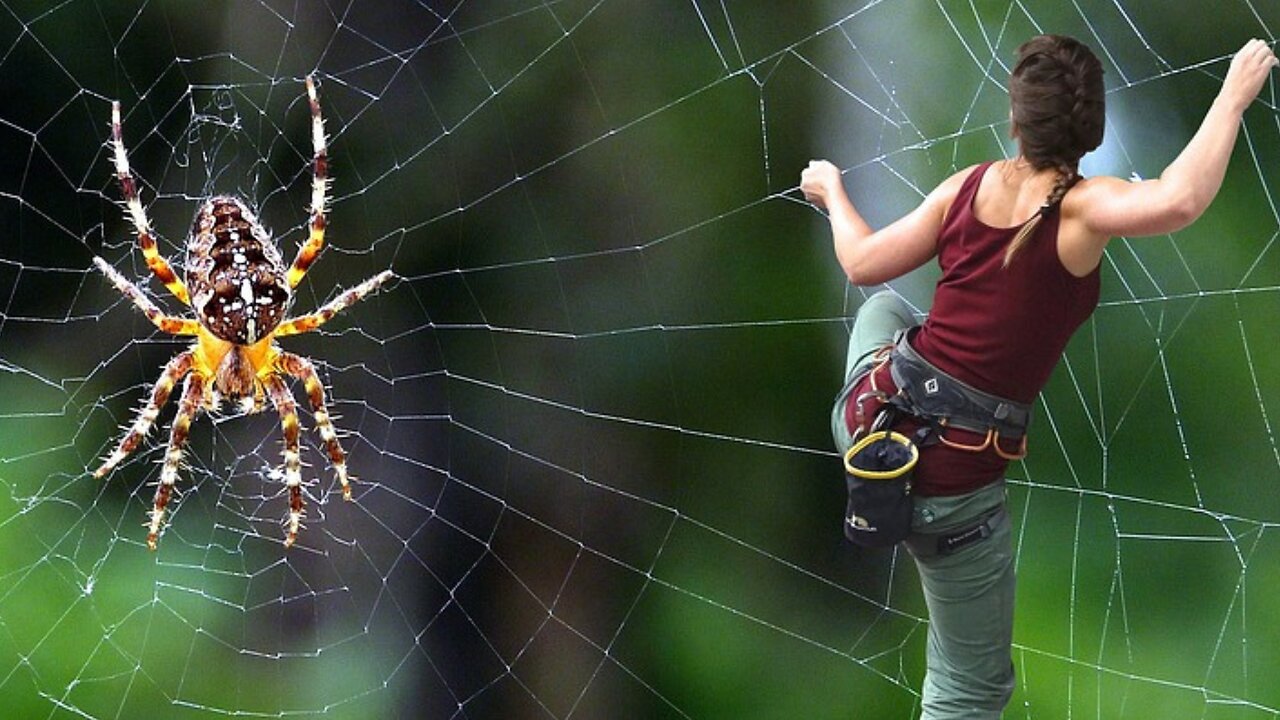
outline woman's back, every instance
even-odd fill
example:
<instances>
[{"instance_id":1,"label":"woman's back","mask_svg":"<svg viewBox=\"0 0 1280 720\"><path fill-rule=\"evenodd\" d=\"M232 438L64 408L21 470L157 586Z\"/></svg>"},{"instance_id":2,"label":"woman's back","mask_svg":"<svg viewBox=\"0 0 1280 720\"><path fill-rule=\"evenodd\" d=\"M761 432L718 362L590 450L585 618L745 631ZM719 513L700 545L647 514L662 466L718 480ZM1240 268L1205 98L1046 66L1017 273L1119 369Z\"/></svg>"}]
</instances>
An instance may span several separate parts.
<instances>
[{"instance_id":1,"label":"woman's back","mask_svg":"<svg viewBox=\"0 0 1280 720\"><path fill-rule=\"evenodd\" d=\"M1057 207L1046 210L1023 247L1006 267L1005 252L1029 214L1021 204L1039 190L1035 175L1018 183L1006 182L1004 163L987 163L969 171L946 214L937 242L938 259L942 272L928 319L912 341L918 352L946 372L986 392L1026 403L1032 402L1049 377L1073 331L1092 313L1100 294L1097 266L1079 278L1064 266L1059 254L1060 214ZM991 224L1014 219L1008 226Z\"/></svg>"}]
</instances>

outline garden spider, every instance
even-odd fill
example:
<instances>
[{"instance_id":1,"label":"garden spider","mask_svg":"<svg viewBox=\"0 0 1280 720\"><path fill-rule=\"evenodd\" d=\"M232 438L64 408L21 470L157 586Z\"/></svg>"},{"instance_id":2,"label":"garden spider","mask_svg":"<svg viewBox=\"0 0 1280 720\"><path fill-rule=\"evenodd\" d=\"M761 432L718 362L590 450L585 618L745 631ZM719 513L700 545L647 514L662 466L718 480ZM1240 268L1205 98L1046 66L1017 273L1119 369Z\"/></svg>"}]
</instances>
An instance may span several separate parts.
<instances>
[{"instance_id":1,"label":"garden spider","mask_svg":"<svg viewBox=\"0 0 1280 720\"><path fill-rule=\"evenodd\" d=\"M346 500L352 499L344 453L326 407L323 386L310 360L280 349L274 339L312 331L392 278L388 269L345 292L313 313L286 319L295 289L324 246L328 161L325 135L314 81L309 75L304 82L310 107L314 163L308 239L301 246L291 266L286 268L279 248L242 199L225 195L210 197L197 210L186 246L185 283L159 253L128 162L122 136L120 103L112 103L112 139L115 172L144 257L151 271L179 301L192 307L194 318L167 315L134 284L99 256L93 260L106 277L163 332L196 338L192 345L171 359L152 389L150 397L116 448L93 474L101 479L141 444L178 381L186 377L151 509L147 545L155 551L191 422L201 409L216 410L223 399L239 402L245 413L263 409L265 392L281 417L284 446L284 474L290 502L284 546L294 545L304 515L297 406L284 377L302 379L316 423Z\"/></svg>"}]
</instances>

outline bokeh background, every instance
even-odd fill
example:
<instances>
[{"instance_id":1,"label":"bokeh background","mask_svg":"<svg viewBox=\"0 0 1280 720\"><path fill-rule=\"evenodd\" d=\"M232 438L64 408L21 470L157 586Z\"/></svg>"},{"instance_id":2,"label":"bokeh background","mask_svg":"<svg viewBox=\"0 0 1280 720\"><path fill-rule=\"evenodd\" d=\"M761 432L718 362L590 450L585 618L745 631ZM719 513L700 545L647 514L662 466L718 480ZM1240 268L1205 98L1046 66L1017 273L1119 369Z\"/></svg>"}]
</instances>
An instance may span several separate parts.
<instances>
[{"instance_id":1,"label":"bokeh background","mask_svg":"<svg viewBox=\"0 0 1280 720\"><path fill-rule=\"evenodd\" d=\"M1015 47L1035 32L1070 33L1093 45L1107 70L1108 138L1084 172L1155 177L1193 133L1235 51L1248 37L1274 38L1280 6L1265 0L1224 0L1210 10L1174 0L890 0L788 3L693 0L226 2L0 1L0 716L7 718L911 718L917 716L927 620L912 562L902 552L860 552L841 541L842 481L828 435L828 405L838 388L849 319L870 290L849 287L833 260L824 218L799 200L798 172L812 156L836 161L855 200L875 225L894 220L944 177L974 162L1011 153L1003 85ZM1198 224L1171 237L1116 241L1106 254L1102 306L1074 340L1038 405L1032 455L1009 473L1018 549L1017 690L1006 717L1263 719L1280 717L1280 500L1277 207L1280 130L1272 82L1249 111L1222 195ZM284 344L319 361L357 477L355 502L343 504L319 450L308 447L308 526L297 548L283 550L278 419L228 413L196 421L172 522L154 555L141 542L167 428L103 482L90 475L179 343L158 333L92 269L99 254L179 312L134 249L107 148L111 99L123 102L125 140L163 251L178 264L196 202L217 191L248 197L289 255L305 235L311 151L302 77L318 77L333 166L330 246L299 289L299 312L389 266L400 279L314 334ZM891 285L923 314L937 273L927 267Z\"/></svg>"}]
</instances>

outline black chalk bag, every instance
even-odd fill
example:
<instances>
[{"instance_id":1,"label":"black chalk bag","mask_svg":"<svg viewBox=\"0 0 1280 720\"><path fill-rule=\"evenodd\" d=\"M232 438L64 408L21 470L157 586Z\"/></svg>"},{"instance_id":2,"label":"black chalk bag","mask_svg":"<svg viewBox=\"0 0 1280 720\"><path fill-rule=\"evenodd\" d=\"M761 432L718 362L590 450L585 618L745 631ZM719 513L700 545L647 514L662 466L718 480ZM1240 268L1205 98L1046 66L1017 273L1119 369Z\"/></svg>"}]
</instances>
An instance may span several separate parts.
<instances>
[{"instance_id":1,"label":"black chalk bag","mask_svg":"<svg viewBox=\"0 0 1280 720\"><path fill-rule=\"evenodd\" d=\"M887 547L904 540L910 532L913 506L911 491L913 471L919 456L918 448L908 437L896 432L884 430L869 433L854 444L844 456L848 502L845 515L844 532L847 538L858 545L869 547Z\"/></svg>"}]
</instances>

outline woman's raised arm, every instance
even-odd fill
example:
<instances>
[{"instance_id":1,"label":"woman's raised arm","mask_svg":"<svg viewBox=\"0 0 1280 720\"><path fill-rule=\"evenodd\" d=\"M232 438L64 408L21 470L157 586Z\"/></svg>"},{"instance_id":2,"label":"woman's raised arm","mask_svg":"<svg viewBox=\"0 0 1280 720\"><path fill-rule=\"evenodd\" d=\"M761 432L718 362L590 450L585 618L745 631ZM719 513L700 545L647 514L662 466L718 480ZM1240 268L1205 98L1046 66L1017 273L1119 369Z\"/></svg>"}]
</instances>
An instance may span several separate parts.
<instances>
[{"instance_id":1,"label":"woman's raised arm","mask_svg":"<svg viewBox=\"0 0 1280 720\"><path fill-rule=\"evenodd\" d=\"M828 210L836 258L850 281L858 286L869 286L889 281L921 266L936 254L938 236L947 211L970 169L954 175L929 194L916 209L880 230L873 230L858 212L845 191L839 170L831 162L814 159L802 173L801 189L808 201Z\"/></svg>"},{"instance_id":2,"label":"woman's raised arm","mask_svg":"<svg viewBox=\"0 0 1280 720\"><path fill-rule=\"evenodd\" d=\"M1237 136L1243 112L1253 102L1277 60L1273 51L1263 40L1250 40L1234 57L1221 90L1208 111L1200 127L1184 149L1157 179L1133 182L1107 177L1094 178L1080 184L1073 199L1080 218L1091 232L1106 239L1116 236L1138 236L1164 234L1181 229L1192 223L1203 213L1220 189Z\"/></svg>"}]
</instances>

